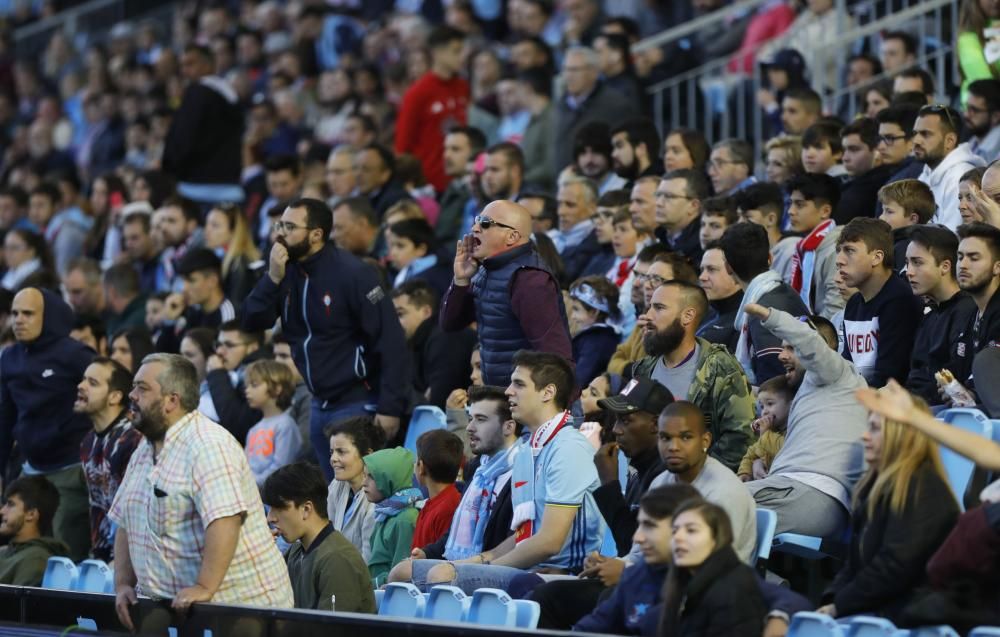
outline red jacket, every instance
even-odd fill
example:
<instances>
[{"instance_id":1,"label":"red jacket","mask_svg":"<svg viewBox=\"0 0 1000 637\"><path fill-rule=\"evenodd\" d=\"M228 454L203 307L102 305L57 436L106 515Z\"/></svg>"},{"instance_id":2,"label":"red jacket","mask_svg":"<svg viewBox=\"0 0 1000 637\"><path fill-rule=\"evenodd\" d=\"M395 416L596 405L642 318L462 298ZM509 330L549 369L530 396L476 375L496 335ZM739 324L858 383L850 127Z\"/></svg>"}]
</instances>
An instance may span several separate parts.
<instances>
[{"instance_id":1,"label":"red jacket","mask_svg":"<svg viewBox=\"0 0 1000 637\"><path fill-rule=\"evenodd\" d=\"M469 97L469 87L466 81L459 77L446 80L431 72L427 72L405 92L398 114L395 137L395 150L397 154L410 153L420 160L425 178L439 193L444 191L450 181L444 171L443 160L444 138L451 127L465 124Z\"/></svg>"},{"instance_id":2,"label":"red jacket","mask_svg":"<svg viewBox=\"0 0 1000 637\"><path fill-rule=\"evenodd\" d=\"M433 544L449 532L454 513L462 497L455 485L451 484L436 496L427 500L420 511L417 519L412 542L412 548L421 548L429 544Z\"/></svg>"}]
</instances>

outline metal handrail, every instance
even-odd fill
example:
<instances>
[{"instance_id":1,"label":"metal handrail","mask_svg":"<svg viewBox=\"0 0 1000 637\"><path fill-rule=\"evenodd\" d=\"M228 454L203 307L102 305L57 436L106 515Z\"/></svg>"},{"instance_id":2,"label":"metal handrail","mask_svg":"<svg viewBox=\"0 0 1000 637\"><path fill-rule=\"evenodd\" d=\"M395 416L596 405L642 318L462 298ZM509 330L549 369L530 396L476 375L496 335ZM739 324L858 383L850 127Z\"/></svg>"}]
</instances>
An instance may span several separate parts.
<instances>
[{"instance_id":1,"label":"metal handrail","mask_svg":"<svg viewBox=\"0 0 1000 637\"><path fill-rule=\"evenodd\" d=\"M638 53L668 44L684 38L708 26L712 26L729 18L732 14L745 10L749 11L772 0L740 0L734 4L726 6L711 13L693 19L682 24L641 40L632 47L633 53Z\"/></svg>"},{"instance_id":2,"label":"metal handrail","mask_svg":"<svg viewBox=\"0 0 1000 637\"><path fill-rule=\"evenodd\" d=\"M14 34L15 42L21 41L60 26L73 24L83 14L90 13L118 4L124 4L123 0L90 0L90 1L61 11L40 21L28 24L17 29Z\"/></svg>"}]
</instances>

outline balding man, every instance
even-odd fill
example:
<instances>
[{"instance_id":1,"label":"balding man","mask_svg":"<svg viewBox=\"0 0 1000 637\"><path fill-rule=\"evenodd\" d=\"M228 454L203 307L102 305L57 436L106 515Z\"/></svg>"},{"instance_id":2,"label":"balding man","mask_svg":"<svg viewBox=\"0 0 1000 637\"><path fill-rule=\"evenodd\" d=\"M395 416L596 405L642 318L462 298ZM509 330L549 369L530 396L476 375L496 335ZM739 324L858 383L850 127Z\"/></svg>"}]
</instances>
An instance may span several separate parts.
<instances>
[{"instance_id":1,"label":"balding man","mask_svg":"<svg viewBox=\"0 0 1000 637\"><path fill-rule=\"evenodd\" d=\"M95 355L91 349L68 336L74 324L72 309L55 293L27 287L14 297L11 314L16 343L5 350L0 362L0 443L0 476L5 475L13 443L17 444L24 461L24 473L42 474L60 490L60 504L54 520L54 535L70 546L74 560L86 558L90 545L88 496L80 458L80 444L90 427L88 417L73 412L77 385Z\"/></svg>"},{"instance_id":2,"label":"balding man","mask_svg":"<svg viewBox=\"0 0 1000 637\"><path fill-rule=\"evenodd\" d=\"M724 345L711 343L695 335L708 311L708 301L703 290L695 284L674 280L661 284L653 293L646 313L638 318L637 328L642 330L644 348L648 355L636 363L632 371L632 377L649 377L666 386L677 399L684 399L698 406L705 416L711 438L707 453L735 471L752 438L750 423L754 416L754 407L747 378L740 364Z\"/></svg>"},{"instance_id":3,"label":"balding man","mask_svg":"<svg viewBox=\"0 0 1000 637\"><path fill-rule=\"evenodd\" d=\"M599 62L596 53L588 47L571 47L566 53L563 66L563 76L565 92L558 104L556 120L553 157L555 161L554 172L558 175L572 160L572 146L565 141L575 139L577 133L582 127L591 122L601 121L613 126L636 115L636 106L622 95L599 80Z\"/></svg>"},{"instance_id":4,"label":"balding man","mask_svg":"<svg viewBox=\"0 0 1000 637\"><path fill-rule=\"evenodd\" d=\"M554 353L571 360L572 352L565 310L559 285L550 268L540 259L531 242L532 220L527 210L517 203L501 200L490 203L476 219L471 232L458 242L454 268L454 279L443 300L440 322L445 331L457 331L476 321L478 325L482 367L483 384L505 387L510 384L513 356L518 350L525 349Z\"/></svg>"}]
</instances>

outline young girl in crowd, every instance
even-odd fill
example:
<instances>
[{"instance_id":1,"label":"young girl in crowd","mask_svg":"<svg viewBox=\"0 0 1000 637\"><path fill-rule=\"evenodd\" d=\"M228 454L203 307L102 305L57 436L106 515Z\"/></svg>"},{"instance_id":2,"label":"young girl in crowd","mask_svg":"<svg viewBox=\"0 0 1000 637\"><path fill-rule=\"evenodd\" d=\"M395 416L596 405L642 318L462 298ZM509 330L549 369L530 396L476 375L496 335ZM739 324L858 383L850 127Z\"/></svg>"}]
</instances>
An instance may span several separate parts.
<instances>
[{"instance_id":1,"label":"young girl in crowd","mask_svg":"<svg viewBox=\"0 0 1000 637\"><path fill-rule=\"evenodd\" d=\"M794 388L790 386L785 376L777 376L766 381L760 385L758 392L758 401L760 417L750 425L760 437L757 442L749 447L740 464L737 474L743 482L765 478L773 460L784 444L790 405L795 393Z\"/></svg>"},{"instance_id":2,"label":"young girl in crowd","mask_svg":"<svg viewBox=\"0 0 1000 637\"><path fill-rule=\"evenodd\" d=\"M348 419L331 425L327 430L330 443L330 464L334 471L334 480L330 483L328 497L328 514L335 529L343 534L360 551L367 562L371 555L371 538L375 523L374 506L365 496L363 489L365 478L364 457L382 448L385 442L383 430L374 424L370 417L362 416Z\"/></svg>"},{"instance_id":3,"label":"young girl in crowd","mask_svg":"<svg viewBox=\"0 0 1000 637\"><path fill-rule=\"evenodd\" d=\"M704 171L709 156L710 150L704 135L699 131L683 128L670 130L665 139L663 151L663 161L666 171L671 171L681 169L692 169Z\"/></svg>"},{"instance_id":4,"label":"young girl in crowd","mask_svg":"<svg viewBox=\"0 0 1000 637\"><path fill-rule=\"evenodd\" d=\"M365 470L364 491L366 497L374 506L374 526L371 538L371 553L368 564L373 584L376 588L384 584L391 568L410 556L418 512L415 504L422 499L421 491L413 487L414 454L401 446L376 452L363 457Z\"/></svg>"},{"instance_id":5,"label":"young girl in crowd","mask_svg":"<svg viewBox=\"0 0 1000 637\"><path fill-rule=\"evenodd\" d=\"M847 560L823 597L824 604L818 611L835 617L868 613L896 618L919 584L923 582L928 561L954 526L960 510L948 484L936 443L924 433L874 412L869 415L868 428L862 437L868 470L854 489L850 547ZM929 416L931 411L921 399L915 399L912 409Z\"/></svg>"},{"instance_id":6,"label":"young girl in crowd","mask_svg":"<svg viewBox=\"0 0 1000 637\"><path fill-rule=\"evenodd\" d=\"M689 500L675 509L672 524L672 567L667 577L663 597L664 608L658 635L666 637L760 637L767 611L754 570L740 561L732 547L733 535L728 516L721 507L701 500Z\"/></svg>"},{"instance_id":7,"label":"young girl in crowd","mask_svg":"<svg viewBox=\"0 0 1000 637\"><path fill-rule=\"evenodd\" d=\"M245 394L248 405L253 409L261 411L263 419L248 430L246 442L246 456L259 488L268 476L279 468L296 461L301 445L301 434L297 424L288 412L295 389L293 377L287 366L270 359L254 361L247 367L245 375Z\"/></svg>"},{"instance_id":8,"label":"young girl in crowd","mask_svg":"<svg viewBox=\"0 0 1000 637\"><path fill-rule=\"evenodd\" d=\"M218 416L206 380L208 358L214 353L217 331L211 328L197 327L187 331L181 341L179 353L195 366L199 387L199 402L198 411L213 421L218 422Z\"/></svg>"},{"instance_id":9,"label":"young girl in crowd","mask_svg":"<svg viewBox=\"0 0 1000 637\"><path fill-rule=\"evenodd\" d=\"M578 279L568 292L571 300L570 321L576 328L572 341L573 357L576 362L576 377L579 386L584 386L605 370L620 340L618 328L609 323L620 321L621 315L618 305L619 290L614 284L599 274Z\"/></svg>"}]
</instances>

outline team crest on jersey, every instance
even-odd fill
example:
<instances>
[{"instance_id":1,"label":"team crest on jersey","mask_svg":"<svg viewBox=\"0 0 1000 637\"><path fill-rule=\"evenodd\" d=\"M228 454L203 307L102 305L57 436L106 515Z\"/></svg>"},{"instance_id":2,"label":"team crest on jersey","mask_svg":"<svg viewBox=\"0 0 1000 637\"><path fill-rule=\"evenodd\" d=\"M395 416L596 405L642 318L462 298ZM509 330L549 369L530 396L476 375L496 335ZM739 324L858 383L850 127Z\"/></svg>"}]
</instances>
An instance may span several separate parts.
<instances>
[{"instance_id":1,"label":"team crest on jersey","mask_svg":"<svg viewBox=\"0 0 1000 637\"><path fill-rule=\"evenodd\" d=\"M331 311L332 299L331 294L327 291L324 295L322 299L326 314L329 315Z\"/></svg>"},{"instance_id":2,"label":"team crest on jersey","mask_svg":"<svg viewBox=\"0 0 1000 637\"><path fill-rule=\"evenodd\" d=\"M965 343L961 342L960 341L957 345L957 352L956 350L957 355L961 357L965 357L966 353Z\"/></svg>"}]
</instances>

